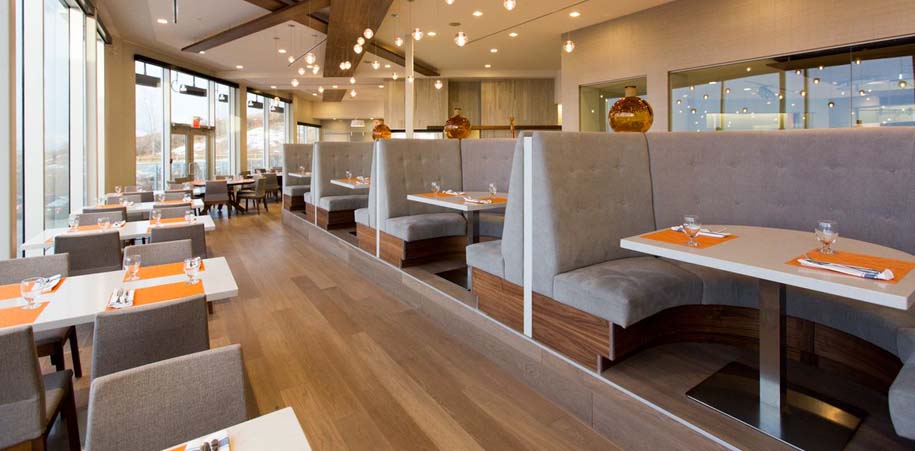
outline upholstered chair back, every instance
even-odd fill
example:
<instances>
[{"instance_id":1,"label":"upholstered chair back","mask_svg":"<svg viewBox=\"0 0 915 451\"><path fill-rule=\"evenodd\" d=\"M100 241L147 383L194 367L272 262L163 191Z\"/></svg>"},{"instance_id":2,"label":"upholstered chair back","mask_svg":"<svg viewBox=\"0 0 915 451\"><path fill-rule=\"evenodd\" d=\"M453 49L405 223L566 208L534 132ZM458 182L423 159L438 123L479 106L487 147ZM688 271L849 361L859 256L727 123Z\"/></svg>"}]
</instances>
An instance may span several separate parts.
<instances>
[{"instance_id":1,"label":"upholstered chair back","mask_svg":"<svg viewBox=\"0 0 915 451\"><path fill-rule=\"evenodd\" d=\"M54 241L55 253L69 253L70 274L75 276L117 270L122 268L120 232L116 231L96 233L65 234L56 236Z\"/></svg>"},{"instance_id":2,"label":"upholstered chair back","mask_svg":"<svg viewBox=\"0 0 915 451\"><path fill-rule=\"evenodd\" d=\"M6 448L41 436L46 426L45 392L31 326L20 326L0 329L0 372L0 425L4 426L0 439L0 448Z\"/></svg>"},{"instance_id":3,"label":"upholstered chair back","mask_svg":"<svg viewBox=\"0 0 915 451\"><path fill-rule=\"evenodd\" d=\"M192 244L193 257L207 258L207 251L205 231L205 225L199 222L198 223L182 225L171 225L160 227L152 227L150 235L150 243L157 243L180 240L191 240Z\"/></svg>"},{"instance_id":4,"label":"upholstered chair back","mask_svg":"<svg viewBox=\"0 0 915 451\"><path fill-rule=\"evenodd\" d=\"M291 177L288 173L299 173L301 167L305 167L305 172L311 172L313 159L313 144L284 144L283 165L283 184L286 186L296 186L306 184L310 184L310 180L297 177Z\"/></svg>"},{"instance_id":5,"label":"upholstered chair back","mask_svg":"<svg viewBox=\"0 0 915 451\"><path fill-rule=\"evenodd\" d=\"M14 284L31 277L48 277L56 275L60 275L65 276L69 275L69 254L54 254L51 255L12 259L4 260L0 260L0 285Z\"/></svg>"},{"instance_id":6,"label":"upholstered chair back","mask_svg":"<svg viewBox=\"0 0 915 451\"><path fill-rule=\"evenodd\" d=\"M124 250L124 255L127 256L139 255L141 259L141 266L153 266L181 262L192 257L192 242L188 239L182 240L127 246Z\"/></svg>"},{"instance_id":7,"label":"upholstered chair back","mask_svg":"<svg viewBox=\"0 0 915 451\"><path fill-rule=\"evenodd\" d=\"M312 172L312 198L316 202L323 197L330 196L345 196L363 193L332 184L331 180L345 177L346 171L350 171L354 177L361 176L367 177L371 175L371 164L374 144L370 142L323 142L314 144Z\"/></svg>"}]
</instances>

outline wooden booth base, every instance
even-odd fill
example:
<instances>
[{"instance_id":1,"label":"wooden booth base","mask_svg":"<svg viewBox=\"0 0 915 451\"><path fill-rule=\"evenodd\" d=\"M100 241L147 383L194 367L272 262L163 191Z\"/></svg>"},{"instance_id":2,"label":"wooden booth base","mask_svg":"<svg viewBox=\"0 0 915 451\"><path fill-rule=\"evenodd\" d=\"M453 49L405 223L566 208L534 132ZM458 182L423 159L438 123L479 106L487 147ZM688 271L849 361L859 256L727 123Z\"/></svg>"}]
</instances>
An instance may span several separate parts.
<instances>
[{"instance_id":1,"label":"wooden booth base","mask_svg":"<svg viewBox=\"0 0 915 451\"><path fill-rule=\"evenodd\" d=\"M381 231L380 258L384 261L399 268L422 264L438 260L457 257L464 255L467 241L464 236L455 236L430 239L410 242L405 241ZM376 244L376 229L365 226L357 223L357 236L360 248L374 255Z\"/></svg>"}]
</instances>

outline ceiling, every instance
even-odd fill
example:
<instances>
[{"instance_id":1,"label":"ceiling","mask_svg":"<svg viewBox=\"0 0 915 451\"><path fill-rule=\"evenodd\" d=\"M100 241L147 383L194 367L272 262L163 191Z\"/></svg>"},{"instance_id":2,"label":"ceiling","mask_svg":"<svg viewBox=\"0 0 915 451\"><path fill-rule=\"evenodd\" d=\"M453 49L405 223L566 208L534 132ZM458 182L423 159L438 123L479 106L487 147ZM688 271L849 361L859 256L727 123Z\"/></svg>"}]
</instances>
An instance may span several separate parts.
<instances>
[{"instance_id":1,"label":"ceiling","mask_svg":"<svg viewBox=\"0 0 915 451\"><path fill-rule=\"evenodd\" d=\"M560 67L560 44L563 33L672 1L666 0L519 0L514 11L506 11L499 0L455 0L451 6L444 0L394 0L376 38L391 44L398 34L406 39L414 26L422 29L427 35L415 44L415 57L436 68L443 78L555 77ZM249 84L262 89L296 90L311 93L321 86L328 88L332 85L351 87L347 78L325 79L308 71L304 77L295 72L303 61L290 68L286 58L290 55L300 56L326 36L292 20L208 50L203 54L181 52L181 48L226 29L247 22L269 12L244 0L179 0L179 24L171 23L171 0L103 0L99 8L109 16L106 23L116 37L174 56L193 61L212 70L220 77ZM377 87L394 73L404 77L404 68L370 54L373 40L365 47L368 53L356 69L357 97L346 96L346 100L381 100L385 91ZM458 29L467 33L472 42L463 47L455 46L453 38ZM318 63L324 65L324 45L316 49ZM370 63L377 59L383 66L377 71L373 70ZM545 15L547 16L520 26L508 27ZM298 88L291 87L292 77L300 81ZM571 11L581 12L579 17L569 17ZM165 24L156 23L159 18L170 20ZM277 53L279 48L286 48L287 54ZM478 18L473 15L474 10L483 12ZM427 36L430 31L438 33L435 37ZM517 37L509 37L510 32L518 33ZM461 23L458 27L448 25L455 22Z\"/></svg>"}]
</instances>

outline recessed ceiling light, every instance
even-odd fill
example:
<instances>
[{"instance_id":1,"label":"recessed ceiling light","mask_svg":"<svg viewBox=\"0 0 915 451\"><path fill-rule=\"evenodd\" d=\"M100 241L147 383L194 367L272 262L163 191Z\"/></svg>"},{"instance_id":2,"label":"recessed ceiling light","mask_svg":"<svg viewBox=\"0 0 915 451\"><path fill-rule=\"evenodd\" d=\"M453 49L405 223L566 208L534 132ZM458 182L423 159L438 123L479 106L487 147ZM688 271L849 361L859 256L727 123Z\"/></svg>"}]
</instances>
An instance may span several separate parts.
<instances>
[{"instance_id":1,"label":"recessed ceiling light","mask_svg":"<svg viewBox=\"0 0 915 451\"><path fill-rule=\"evenodd\" d=\"M484 67L487 68L491 68L491 64L485 64Z\"/></svg>"},{"instance_id":2,"label":"recessed ceiling light","mask_svg":"<svg viewBox=\"0 0 915 451\"><path fill-rule=\"evenodd\" d=\"M270 89L277 89L277 87L278 86L274 85L269 86L272 88Z\"/></svg>"},{"instance_id":3,"label":"recessed ceiling light","mask_svg":"<svg viewBox=\"0 0 915 451\"><path fill-rule=\"evenodd\" d=\"M498 49L496 48L491 48L490 51L492 53L498 53Z\"/></svg>"},{"instance_id":4,"label":"recessed ceiling light","mask_svg":"<svg viewBox=\"0 0 915 451\"><path fill-rule=\"evenodd\" d=\"M201 55L206 53L206 52L202 50L198 52L200 55L201 53Z\"/></svg>"},{"instance_id":5,"label":"recessed ceiling light","mask_svg":"<svg viewBox=\"0 0 915 451\"><path fill-rule=\"evenodd\" d=\"M281 54L285 54L287 53L286 49L281 48L276 51L279 51L277 52Z\"/></svg>"},{"instance_id":6,"label":"recessed ceiling light","mask_svg":"<svg viewBox=\"0 0 915 451\"><path fill-rule=\"evenodd\" d=\"M384 68L389 69L391 68L391 65L390 64L386 64L385 63Z\"/></svg>"},{"instance_id":7,"label":"recessed ceiling light","mask_svg":"<svg viewBox=\"0 0 915 451\"><path fill-rule=\"evenodd\" d=\"M581 16L581 13L578 11L573 11L569 13L569 16L573 18L577 18L577 17Z\"/></svg>"},{"instance_id":8,"label":"recessed ceiling light","mask_svg":"<svg viewBox=\"0 0 915 451\"><path fill-rule=\"evenodd\" d=\"M433 31L431 31L425 34L428 35L426 36L433 37L437 36L437 32Z\"/></svg>"},{"instance_id":9,"label":"recessed ceiling light","mask_svg":"<svg viewBox=\"0 0 915 451\"><path fill-rule=\"evenodd\" d=\"M514 38L518 36L518 33L516 32L510 32L508 36L512 38Z\"/></svg>"},{"instance_id":10,"label":"recessed ceiling light","mask_svg":"<svg viewBox=\"0 0 915 451\"><path fill-rule=\"evenodd\" d=\"M157 23L162 24L168 24L168 20L163 18L158 18L157 21Z\"/></svg>"},{"instance_id":11,"label":"recessed ceiling light","mask_svg":"<svg viewBox=\"0 0 915 451\"><path fill-rule=\"evenodd\" d=\"M482 11L477 10L473 12L472 15L476 17L479 17L483 15Z\"/></svg>"},{"instance_id":12,"label":"recessed ceiling light","mask_svg":"<svg viewBox=\"0 0 915 451\"><path fill-rule=\"evenodd\" d=\"M237 70L238 68L239 70L244 69L244 66L242 65L237 65L235 66Z\"/></svg>"},{"instance_id":13,"label":"recessed ceiling light","mask_svg":"<svg viewBox=\"0 0 915 451\"><path fill-rule=\"evenodd\" d=\"M383 89L384 87L383 83L382 85L378 85L378 88Z\"/></svg>"}]
</instances>

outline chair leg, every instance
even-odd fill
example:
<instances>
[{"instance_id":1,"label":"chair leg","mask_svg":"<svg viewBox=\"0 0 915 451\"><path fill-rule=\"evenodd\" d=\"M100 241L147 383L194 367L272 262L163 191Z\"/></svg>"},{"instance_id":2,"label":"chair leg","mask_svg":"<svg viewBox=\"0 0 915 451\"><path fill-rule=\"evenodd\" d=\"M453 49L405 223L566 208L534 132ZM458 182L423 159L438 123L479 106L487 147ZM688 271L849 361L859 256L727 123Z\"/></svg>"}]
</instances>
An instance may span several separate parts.
<instances>
[{"instance_id":1,"label":"chair leg","mask_svg":"<svg viewBox=\"0 0 915 451\"><path fill-rule=\"evenodd\" d=\"M31 440L30 445L30 449L33 451L45 451L46 447L46 436L42 436Z\"/></svg>"},{"instance_id":2,"label":"chair leg","mask_svg":"<svg viewBox=\"0 0 915 451\"><path fill-rule=\"evenodd\" d=\"M69 451L81 451L80 439L77 412L75 404L75 397L71 386L71 392L64 403L62 415L66 423L69 447Z\"/></svg>"},{"instance_id":3,"label":"chair leg","mask_svg":"<svg viewBox=\"0 0 915 451\"><path fill-rule=\"evenodd\" d=\"M55 344L54 349L52 352L52 356L56 356L52 360L55 366L56 371L64 371L65 369L63 343L62 342Z\"/></svg>"},{"instance_id":4,"label":"chair leg","mask_svg":"<svg viewBox=\"0 0 915 451\"><path fill-rule=\"evenodd\" d=\"M257 213L259 216L260 210L261 209L259 209L261 201L259 199L255 199L255 204Z\"/></svg>"},{"instance_id":5,"label":"chair leg","mask_svg":"<svg viewBox=\"0 0 915 451\"><path fill-rule=\"evenodd\" d=\"M207 305L209 315L214 313L214 307L212 302L208 302Z\"/></svg>"},{"instance_id":6,"label":"chair leg","mask_svg":"<svg viewBox=\"0 0 915 451\"><path fill-rule=\"evenodd\" d=\"M266 201L266 197L264 200L264 203L265 211L269 212L269 209Z\"/></svg>"},{"instance_id":7,"label":"chair leg","mask_svg":"<svg viewBox=\"0 0 915 451\"><path fill-rule=\"evenodd\" d=\"M71 354L71 358L73 365L74 374L76 378L81 378L82 376L81 362L79 352L79 348L76 330L75 326L72 326L68 334L68 339L70 346Z\"/></svg>"}]
</instances>

